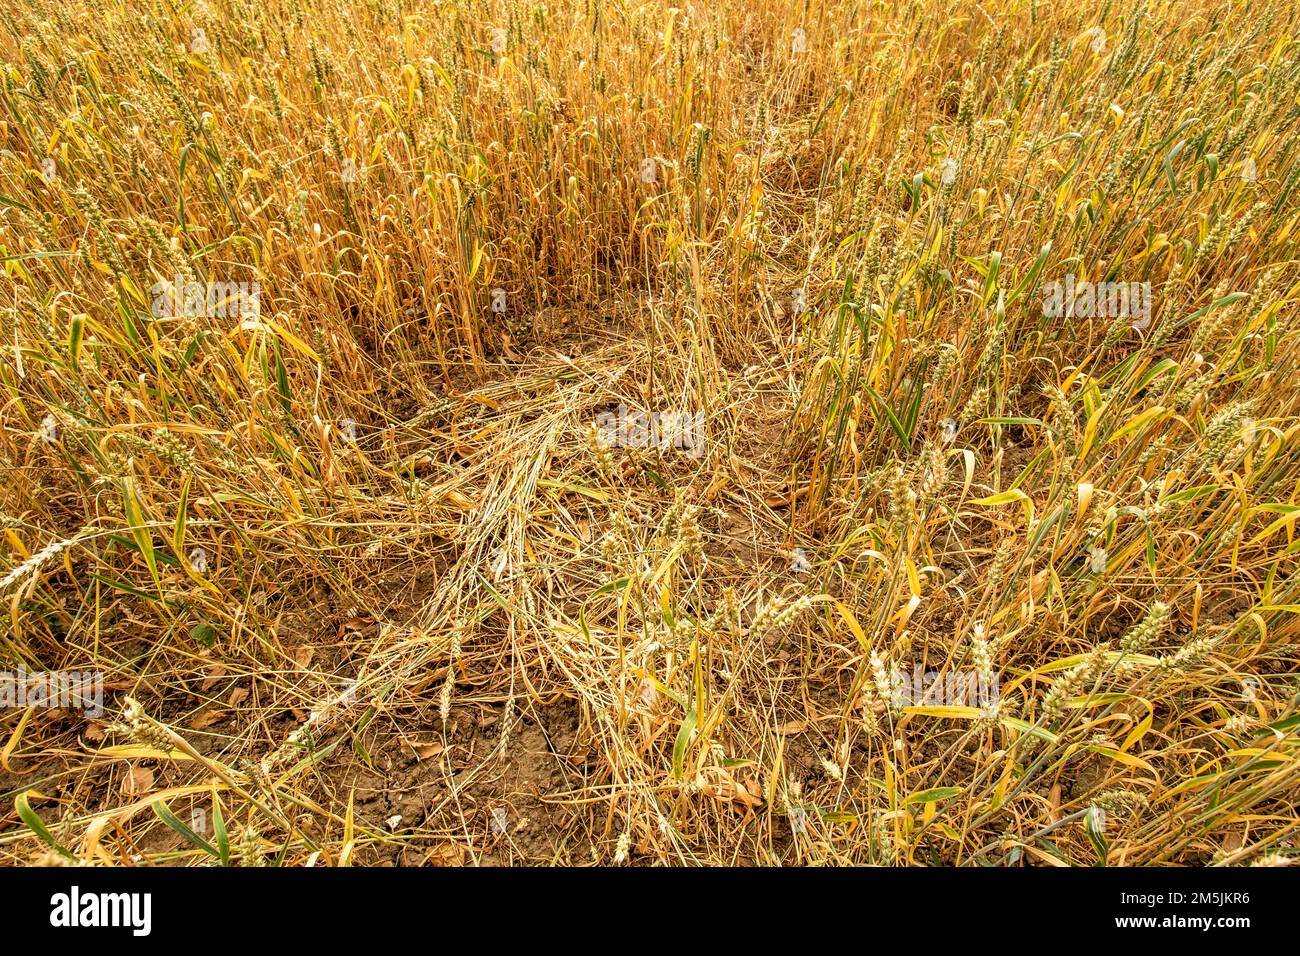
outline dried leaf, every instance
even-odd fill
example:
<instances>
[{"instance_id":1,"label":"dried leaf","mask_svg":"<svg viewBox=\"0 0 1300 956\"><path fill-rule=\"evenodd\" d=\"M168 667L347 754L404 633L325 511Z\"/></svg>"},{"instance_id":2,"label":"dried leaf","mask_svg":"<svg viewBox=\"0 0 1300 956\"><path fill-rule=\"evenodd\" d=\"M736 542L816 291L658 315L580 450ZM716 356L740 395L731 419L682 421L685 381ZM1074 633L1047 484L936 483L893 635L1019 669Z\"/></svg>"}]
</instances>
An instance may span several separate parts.
<instances>
[{"instance_id":1,"label":"dried leaf","mask_svg":"<svg viewBox=\"0 0 1300 956\"><path fill-rule=\"evenodd\" d=\"M463 866L465 857L465 848L458 844L449 842L433 848L425 857L425 863L436 866Z\"/></svg>"},{"instance_id":2,"label":"dried leaf","mask_svg":"<svg viewBox=\"0 0 1300 956\"><path fill-rule=\"evenodd\" d=\"M410 746L419 760L425 760L434 758L441 754L444 750L444 745L440 742L430 742L426 743L416 742L410 742Z\"/></svg>"},{"instance_id":3,"label":"dried leaf","mask_svg":"<svg viewBox=\"0 0 1300 956\"><path fill-rule=\"evenodd\" d=\"M154 785L154 770L145 767L135 766L130 769L123 779L121 787L122 793L127 796L142 796L151 792Z\"/></svg>"},{"instance_id":4,"label":"dried leaf","mask_svg":"<svg viewBox=\"0 0 1300 956\"><path fill-rule=\"evenodd\" d=\"M224 665L214 664L207 676L200 684L198 688L202 691L208 691L228 673Z\"/></svg>"},{"instance_id":5,"label":"dried leaf","mask_svg":"<svg viewBox=\"0 0 1300 956\"><path fill-rule=\"evenodd\" d=\"M187 722L187 726L191 729L198 730L204 729L220 722L226 718L228 712L222 709L214 707L204 708Z\"/></svg>"}]
</instances>

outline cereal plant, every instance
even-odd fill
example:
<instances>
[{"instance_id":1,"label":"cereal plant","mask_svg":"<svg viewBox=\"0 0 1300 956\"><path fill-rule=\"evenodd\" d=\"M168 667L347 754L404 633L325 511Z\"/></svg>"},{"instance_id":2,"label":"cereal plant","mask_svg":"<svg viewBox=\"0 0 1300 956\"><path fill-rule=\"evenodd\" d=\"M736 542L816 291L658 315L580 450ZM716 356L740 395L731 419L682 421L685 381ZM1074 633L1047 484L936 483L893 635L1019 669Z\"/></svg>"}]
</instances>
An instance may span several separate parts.
<instances>
[{"instance_id":1,"label":"cereal plant","mask_svg":"<svg viewBox=\"0 0 1300 956\"><path fill-rule=\"evenodd\" d=\"M15 0L0 11L0 863L99 866L587 865L1287 866L1300 850L1300 7L1280 1L1130 0L1093 6L1021 0L612 3L605 0Z\"/></svg>"}]
</instances>

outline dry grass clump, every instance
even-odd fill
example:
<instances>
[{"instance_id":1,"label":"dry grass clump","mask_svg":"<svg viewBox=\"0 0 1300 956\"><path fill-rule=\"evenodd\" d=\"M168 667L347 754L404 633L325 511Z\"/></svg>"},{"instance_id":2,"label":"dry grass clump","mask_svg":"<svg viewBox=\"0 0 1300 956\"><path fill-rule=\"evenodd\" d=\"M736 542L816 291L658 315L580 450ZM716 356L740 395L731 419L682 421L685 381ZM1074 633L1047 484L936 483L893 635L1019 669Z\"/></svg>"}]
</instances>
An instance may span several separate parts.
<instances>
[{"instance_id":1,"label":"dry grass clump","mask_svg":"<svg viewBox=\"0 0 1300 956\"><path fill-rule=\"evenodd\" d=\"M0 11L0 463L1 670L103 672L105 715L31 704L0 710L0 860L10 863L327 865L401 863L1062 865L1289 863L1300 835L1300 639L1297 262L1300 161L1300 16L1293 4L1109 3L1098 10L1026 2L698 4L202 0L190 5L23 0Z\"/></svg>"}]
</instances>

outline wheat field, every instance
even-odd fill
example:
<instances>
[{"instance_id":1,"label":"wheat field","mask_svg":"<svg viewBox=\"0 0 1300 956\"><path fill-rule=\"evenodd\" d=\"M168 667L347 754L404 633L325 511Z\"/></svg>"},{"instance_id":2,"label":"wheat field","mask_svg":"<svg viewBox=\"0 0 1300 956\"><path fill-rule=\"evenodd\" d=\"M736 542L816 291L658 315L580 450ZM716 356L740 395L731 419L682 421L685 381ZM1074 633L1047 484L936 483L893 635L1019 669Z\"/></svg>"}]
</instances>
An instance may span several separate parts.
<instances>
[{"instance_id":1,"label":"wheat field","mask_svg":"<svg viewBox=\"0 0 1300 956\"><path fill-rule=\"evenodd\" d=\"M1300 8L1283 0L1051 3L1046 0L714 3L490 0L17 0L0 10L0 603L0 861L6 865L189 866L503 865L1284 866L1300 855L1300 418Z\"/></svg>"}]
</instances>

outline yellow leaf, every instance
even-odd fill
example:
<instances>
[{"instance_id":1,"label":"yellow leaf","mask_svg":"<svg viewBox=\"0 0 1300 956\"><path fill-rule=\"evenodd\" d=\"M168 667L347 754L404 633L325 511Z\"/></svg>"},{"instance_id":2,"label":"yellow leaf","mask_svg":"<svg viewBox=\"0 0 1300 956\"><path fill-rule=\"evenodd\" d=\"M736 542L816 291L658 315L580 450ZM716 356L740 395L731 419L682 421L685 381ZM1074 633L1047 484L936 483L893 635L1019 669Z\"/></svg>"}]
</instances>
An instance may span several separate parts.
<instances>
[{"instance_id":1,"label":"yellow leaf","mask_svg":"<svg viewBox=\"0 0 1300 956\"><path fill-rule=\"evenodd\" d=\"M908 557L904 556L904 565L912 595L919 596L921 590L918 572L912 560Z\"/></svg>"},{"instance_id":2,"label":"yellow leaf","mask_svg":"<svg viewBox=\"0 0 1300 956\"><path fill-rule=\"evenodd\" d=\"M858 640L864 650L869 649L870 645L868 639L851 611L843 603L838 600L832 599L832 602L840 613L846 624Z\"/></svg>"},{"instance_id":3,"label":"yellow leaf","mask_svg":"<svg viewBox=\"0 0 1300 956\"><path fill-rule=\"evenodd\" d=\"M174 761L191 761L192 757L179 750L165 751L158 748L142 745L130 744L102 748L94 753L98 757L104 757L114 759L164 759Z\"/></svg>"},{"instance_id":4,"label":"yellow leaf","mask_svg":"<svg viewBox=\"0 0 1300 956\"><path fill-rule=\"evenodd\" d=\"M1165 406L1156 406L1130 420L1107 439L1106 444L1114 443L1126 435L1139 429L1166 412Z\"/></svg>"},{"instance_id":5,"label":"yellow leaf","mask_svg":"<svg viewBox=\"0 0 1300 956\"><path fill-rule=\"evenodd\" d=\"M1102 417L1109 407L1109 402L1104 402L1095 410L1086 423L1078 455L1080 461L1084 460L1092 446Z\"/></svg>"},{"instance_id":6,"label":"yellow leaf","mask_svg":"<svg viewBox=\"0 0 1300 956\"><path fill-rule=\"evenodd\" d=\"M1132 755L1107 747L1096 745L1092 745L1087 748L1094 752L1110 758L1131 767L1145 770L1154 774L1155 770L1146 762Z\"/></svg>"},{"instance_id":7,"label":"yellow leaf","mask_svg":"<svg viewBox=\"0 0 1300 956\"><path fill-rule=\"evenodd\" d=\"M1153 714L1153 710L1148 706L1148 712L1145 718L1142 719L1126 737L1120 748L1121 751L1125 752L1143 737L1151 729Z\"/></svg>"},{"instance_id":8,"label":"yellow leaf","mask_svg":"<svg viewBox=\"0 0 1300 956\"><path fill-rule=\"evenodd\" d=\"M1027 523L1032 524L1034 512L1033 503L1025 492L1018 489L1011 489L991 496L971 501L970 504L991 507L995 507L1020 501L1026 516Z\"/></svg>"},{"instance_id":9,"label":"yellow leaf","mask_svg":"<svg viewBox=\"0 0 1300 956\"><path fill-rule=\"evenodd\" d=\"M980 708L965 706L908 706L903 708L904 714L962 719L970 720L981 717L984 713Z\"/></svg>"}]
</instances>

